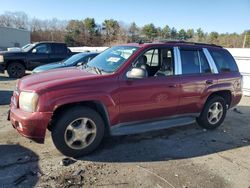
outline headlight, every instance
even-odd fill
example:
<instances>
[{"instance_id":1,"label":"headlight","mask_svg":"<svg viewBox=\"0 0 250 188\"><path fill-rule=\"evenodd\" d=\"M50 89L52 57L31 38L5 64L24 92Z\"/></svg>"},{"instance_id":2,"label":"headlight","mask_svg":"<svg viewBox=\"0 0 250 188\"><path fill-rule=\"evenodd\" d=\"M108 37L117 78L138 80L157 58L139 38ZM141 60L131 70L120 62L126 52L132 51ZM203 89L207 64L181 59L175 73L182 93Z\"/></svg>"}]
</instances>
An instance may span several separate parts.
<instances>
[{"instance_id":1,"label":"headlight","mask_svg":"<svg viewBox=\"0 0 250 188\"><path fill-rule=\"evenodd\" d=\"M36 93L28 92L21 92L20 95L19 99L19 103L20 109L21 109L28 112L35 112L37 107L38 99L38 95Z\"/></svg>"},{"instance_id":2,"label":"headlight","mask_svg":"<svg viewBox=\"0 0 250 188\"><path fill-rule=\"evenodd\" d=\"M4 56L2 55L0 55L0 63L4 62Z\"/></svg>"}]
</instances>

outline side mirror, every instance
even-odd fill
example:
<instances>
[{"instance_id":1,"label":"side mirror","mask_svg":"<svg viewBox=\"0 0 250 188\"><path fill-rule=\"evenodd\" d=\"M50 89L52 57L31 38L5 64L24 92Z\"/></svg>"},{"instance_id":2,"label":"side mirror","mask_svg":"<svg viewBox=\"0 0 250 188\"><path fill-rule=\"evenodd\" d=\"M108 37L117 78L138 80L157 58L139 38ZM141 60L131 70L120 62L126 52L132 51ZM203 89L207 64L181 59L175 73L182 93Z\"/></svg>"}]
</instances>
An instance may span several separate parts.
<instances>
[{"instance_id":1,"label":"side mirror","mask_svg":"<svg viewBox=\"0 0 250 188\"><path fill-rule=\"evenodd\" d=\"M76 66L81 66L85 64L85 62L78 62Z\"/></svg>"},{"instance_id":2,"label":"side mirror","mask_svg":"<svg viewBox=\"0 0 250 188\"><path fill-rule=\"evenodd\" d=\"M127 72L126 76L128 77L126 78L133 79L141 79L147 77L148 75L146 70L142 68L132 68L131 70Z\"/></svg>"},{"instance_id":3,"label":"side mirror","mask_svg":"<svg viewBox=\"0 0 250 188\"><path fill-rule=\"evenodd\" d=\"M32 53L36 53L37 51L38 50L34 49L33 48Z\"/></svg>"}]
</instances>

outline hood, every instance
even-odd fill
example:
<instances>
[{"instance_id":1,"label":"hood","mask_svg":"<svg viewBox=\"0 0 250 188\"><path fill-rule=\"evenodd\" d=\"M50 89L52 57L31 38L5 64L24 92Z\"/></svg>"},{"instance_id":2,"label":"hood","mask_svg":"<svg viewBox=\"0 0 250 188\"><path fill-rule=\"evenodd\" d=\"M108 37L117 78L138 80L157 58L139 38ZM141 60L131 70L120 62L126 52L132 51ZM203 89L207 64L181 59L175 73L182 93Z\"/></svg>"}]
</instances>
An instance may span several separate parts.
<instances>
[{"instance_id":1,"label":"hood","mask_svg":"<svg viewBox=\"0 0 250 188\"><path fill-rule=\"evenodd\" d=\"M56 63L52 63L40 66L36 68L31 72L33 73L37 73L49 70L58 68L62 68L65 67L65 64L57 62Z\"/></svg>"},{"instance_id":2,"label":"hood","mask_svg":"<svg viewBox=\"0 0 250 188\"><path fill-rule=\"evenodd\" d=\"M19 51L21 52L6 51L2 51L1 53L0 51L0 55L3 55L4 57L5 62L7 60L17 60L17 58L20 59L25 59L26 57L27 52L23 52Z\"/></svg>"},{"instance_id":3,"label":"hood","mask_svg":"<svg viewBox=\"0 0 250 188\"><path fill-rule=\"evenodd\" d=\"M19 90L24 91L35 91L39 93L40 92L48 90L46 89L51 89L57 87L65 87L66 85L70 85L77 82L82 83L86 80L94 79L98 77L101 77L103 75L99 75L92 73L86 72L86 71L80 68L63 68L59 69L56 69L39 73L37 74L29 75L24 77L19 81L18 86Z\"/></svg>"},{"instance_id":4,"label":"hood","mask_svg":"<svg viewBox=\"0 0 250 188\"><path fill-rule=\"evenodd\" d=\"M20 51L0 51L0 55L8 56L12 56L15 55L16 56L26 54L26 52Z\"/></svg>"}]
</instances>

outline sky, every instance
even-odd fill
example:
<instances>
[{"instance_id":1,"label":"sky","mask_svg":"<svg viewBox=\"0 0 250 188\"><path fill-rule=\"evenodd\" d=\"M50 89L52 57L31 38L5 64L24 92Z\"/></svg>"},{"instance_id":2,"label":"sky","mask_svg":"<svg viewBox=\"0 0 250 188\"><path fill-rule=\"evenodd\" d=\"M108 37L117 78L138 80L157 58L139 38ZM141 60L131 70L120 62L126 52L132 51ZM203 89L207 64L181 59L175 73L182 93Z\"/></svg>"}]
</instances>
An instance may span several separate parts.
<instances>
[{"instance_id":1,"label":"sky","mask_svg":"<svg viewBox=\"0 0 250 188\"><path fill-rule=\"evenodd\" d=\"M192 28L196 29L201 28L205 31L208 32L216 31L220 33L232 33L234 32L241 33L245 30L250 30L250 0L0 0L0 14L2 14L6 11L24 11L30 18L49 19L56 18L61 20L82 19L89 17L95 18L96 22L100 24L106 19L114 19L128 24L135 21L138 26L142 26L146 24L151 23L158 27L163 27L166 25L177 28L178 30L183 28L186 29Z\"/></svg>"}]
</instances>

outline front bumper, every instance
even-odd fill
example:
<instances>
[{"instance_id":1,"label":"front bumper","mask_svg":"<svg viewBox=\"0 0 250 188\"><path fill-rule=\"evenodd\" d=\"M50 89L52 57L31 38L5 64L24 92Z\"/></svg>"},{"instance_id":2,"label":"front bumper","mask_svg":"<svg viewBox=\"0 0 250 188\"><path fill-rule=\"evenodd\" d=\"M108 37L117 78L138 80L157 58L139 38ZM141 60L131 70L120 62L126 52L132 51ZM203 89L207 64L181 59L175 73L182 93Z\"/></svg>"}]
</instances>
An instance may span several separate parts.
<instances>
[{"instance_id":1,"label":"front bumper","mask_svg":"<svg viewBox=\"0 0 250 188\"><path fill-rule=\"evenodd\" d=\"M11 107L9 113L9 119L11 122L13 126L21 135L30 139L38 143L44 143L45 136L47 127L50 121L52 116L52 112L35 112L33 113L25 112L17 108L13 107Z\"/></svg>"}]
</instances>

